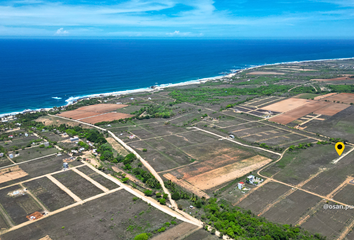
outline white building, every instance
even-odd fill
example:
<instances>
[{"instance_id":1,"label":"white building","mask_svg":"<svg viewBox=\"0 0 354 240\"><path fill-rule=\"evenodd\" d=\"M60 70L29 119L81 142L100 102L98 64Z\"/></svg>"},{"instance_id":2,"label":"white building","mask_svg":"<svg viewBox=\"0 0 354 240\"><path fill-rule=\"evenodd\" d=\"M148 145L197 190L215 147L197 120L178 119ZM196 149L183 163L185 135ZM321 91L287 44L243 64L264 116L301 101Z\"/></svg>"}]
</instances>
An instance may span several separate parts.
<instances>
[{"instance_id":1,"label":"white building","mask_svg":"<svg viewBox=\"0 0 354 240\"><path fill-rule=\"evenodd\" d=\"M11 158L13 158L13 154L9 154L9 158L13 159Z\"/></svg>"},{"instance_id":2,"label":"white building","mask_svg":"<svg viewBox=\"0 0 354 240\"><path fill-rule=\"evenodd\" d=\"M238 189L242 190L244 186L244 182L239 182L238 185Z\"/></svg>"},{"instance_id":3,"label":"white building","mask_svg":"<svg viewBox=\"0 0 354 240\"><path fill-rule=\"evenodd\" d=\"M0 153L0 157L3 157L4 155L4 153Z\"/></svg>"}]
</instances>

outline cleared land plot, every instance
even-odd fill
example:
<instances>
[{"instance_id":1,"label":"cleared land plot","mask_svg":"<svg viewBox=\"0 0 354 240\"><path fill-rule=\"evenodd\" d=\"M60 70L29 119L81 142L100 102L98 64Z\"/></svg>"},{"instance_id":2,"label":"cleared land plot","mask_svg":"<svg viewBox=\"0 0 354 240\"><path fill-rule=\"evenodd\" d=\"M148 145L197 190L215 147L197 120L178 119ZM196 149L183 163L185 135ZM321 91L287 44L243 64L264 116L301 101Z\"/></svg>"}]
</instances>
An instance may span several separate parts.
<instances>
[{"instance_id":1,"label":"cleared land plot","mask_svg":"<svg viewBox=\"0 0 354 240\"><path fill-rule=\"evenodd\" d=\"M63 159L68 157L68 155L64 155L57 157L55 154L54 156L42 158L42 159L32 161L20 164L20 168L29 175L13 180L1 183L0 187L2 187L22 181L32 178L44 175L50 173L62 170L63 163ZM69 166L75 166L82 165L82 163L78 161L74 161L69 163Z\"/></svg>"},{"instance_id":2,"label":"cleared land plot","mask_svg":"<svg viewBox=\"0 0 354 240\"><path fill-rule=\"evenodd\" d=\"M187 237L182 240L216 240L221 239L216 236L211 234L203 229L201 229L193 233Z\"/></svg>"},{"instance_id":3,"label":"cleared land plot","mask_svg":"<svg viewBox=\"0 0 354 240\"><path fill-rule=\"evenodd\" d=\"M348 223L348 221L351 221L353 217L353 210L335 209L324 209L322 204L316 213L315 213L303 224L301 226L310 232L319 233L324 236L327 236L327 239L337 239L340 233L345 227ZM329 202L330 205L336 205L332 202ZM350 239L352 238L347 238Z\"/></svg>"},{"instance_id":4,"label":"cleared land plot","mask_svg":"<svg viewBox=\"0 0 354 240\"><path fill-rule=\"evenodd\" d=\"M85 118L79 120L88 123L94 124L100 122L107 122L115 120L123 119L132 117L133 115L121 113L108 113L104 114L96 116Z\"/></svg>"},{"instance_id":5,"label":"cleared land plot","mask_svg":"<svg viewBox=\"0 0 354 240\"><path fill-rule=\"evenodd\" d=\"M354 206L354 185L350 184L348 184L339 192L335 195L333 199L347 204L348 205Z\"/></svg>"},{"instance_id":6,"label":"cleared land plot","mask_svg":"<svg viewBox=\"0 0 354 240\"><path fill-rule=\"evenodd\" d=\"M9 165L14 164L6 157L1 157L0 160L0 167L8 166Z\"/></svg>"},{"instance_id":7,"label":"cleared land plot","mask_svg":"<svg viewBox=\"0 0 354 240\"><path fill-rule=\"evenodd\" d=\"M19 155L18 157L14 157L13 160L15 162L22 162L28 160L34 159L40 157L46 156L58 152L58 149L54 148L45 148L33 147L31 148L19 151Z\"/></svg>"},{"instance_id":8,"label":"cleared land plot","mask_svg":"<svg viewBox=\"0 0 354 240\"><path fill-rule=\"evenodd\" d=\"M211 171L188 178L186 178L187 181L201 189L204 190L210 189L232 180L243 176L249 173L262 167L272 161L271 159L257 155L253 157L246 159L240 161L220 168L215 169Z\"/></svg>"},{"instance_id":9,"label":"cleared land plot","mask_svg":"<svg viewBox=\"0 0 354 240\"><path fill-rule=\"evenodd\" d=\"M320 198L302 191L296 191L285 198L275 205L262 216L266 218L271 221L276 222L283 224L295 224L299 219L302 216L312 207L322 199Z\"/></svg>"},{"instance_id":10,"label":"cleared land plot","mask_svg":"<svg viewBox=\"0 0 354 240\"><path fill-rule=\"evenodd\" d=\"M330 137L339 138L345 139L351 142L354 142L354 106L351 106L338 113L324 121L312 121L303 125L307 127L306 130L322 134Z\"/></svg>"},{"instance_id":11,"label":"cleared land plot","mask_svg":"<svg viewBox=\"0 0 354 240\"><path fill-rule=\"evenodd\" d=\"M198 131L188 131L190 132L185 132L178 134L165 137L163 138L167 141L178 147L184 147L201 144L202 143L212 142L216 140L217 138L218 137L208 134Z\"/></svg>"},{"instance_id":12,"label":"cleared land plot","mask_svg":"<svg viewBox=\"0 0 354 240\"><path fill-rule=\"evenodd\" d=\"M51 141L57 142L62 141L70 138L68 137L70 136L62 137L61 135L53 133L54 132L45 132L40 134L46 137Z\"/></svg>"},{"instance_id":13,"label":"cleared land plot","mask_svg":"<svg viewBox=\"0 0 354 240\"><path fill-rule=\"evenodd\" d=\"M345 109L351 106L348 106L350 105L336 103L332 103L328 105L313 112L315 114L320 114L330 116L332 116Z\"/></svg>"},{"instance_id":14,"label":"cleared land plot","mask_svg":"<svg viewBox=\"0 0 354 240\"><path fill-rule=\"evenodd\" d=\"M26 137L16 137L9 142L5 143L4 142L0 142L0 145L9 150L11 147L16 146L19 148L26 147L26 145L30 144L31 142L31 141L39 139L35 136L31 136L33 135Z\"/></svg>"},{"instance_id":15,"label":"cleared land plot","mask_svg":"<svg viewBox=\"0 0 354 240\"><path fill-rule=\"evenodd\" d=\"M330 169L321 173L303 186L304 190L305 189L325 196L329 194L333 191L341 184L347 179L347 177L352 175L354 170L354 163L353 152L342 159Z\"/></svg>"},{"instance_id":16,"label":"cleared land plot","mask_svg":"<svg viewBox=\"0 0 354 240\"><path fill-rule=\"evenodd\" d=\"M128 106L123 108L121 108L116 111L120 113L131 114L136 111L138 111L144 106L133 105Z\"/></svg>"},{"instance_id":17,"label":"cleared land plot","mask_svg":"<svg viewBox=\"0 0 354 240\"><path fill-rule=\"evenodd\" d=\"M314 98L315 101L317 96L318 98L318 94L306 93L304 93L302 94L297 95L294 97L304 99L309 99Z\"/></svg>"},{"instance_id":18,"label":"cleared land plot","mask_svg":"<svg viewBox=\"0 0 354 240\"><path fill-rule=\"evenodd\" d=\"M264 185L253 192L246 198L239 203L238 206L252 211L253 213L258 215L267 205L272 203L279 197L285 193L291 188L287 186L279 183L273 182L269 182Z\"/></svg>"},{"instance_id":19,"label":"cleared land plot","mask_svg":"<svg viewBox=\"0 0 354 240\"><path fill-rule=\"evenodd\" d=\"M321 95L314 98L314 100L320 100L328 97L334 95L338 94L336 93L328 93L330 94Z\"/></svg>"},{"instance_id":20,"label":"cleared land plot","mask_svg":"<svg viewBox=\"0 0 354 240\"><path fill-rule=\"evenodd\" d=\"M117 184L110 180L106 178L91 169L92 168L87 167L89 166L79 167L78 171L83 172L83 173L91 178L103 186L109 189L110 190L120 187Z\"/></svg>"},{"instance_id":21,"label":"cleared land plot","mask_svg":"<svg viewBox=\"0 0 354 240\"><path fill-rule=\"evenodd\" d=\"M157 236L152 238L151 240L176 240L182 238L180 237L188 236L191 232L195 231L198 227L194 225L184 222L168 230Z\"/></svg>"},{"instance_id":22,"label":"cleared land plot","mask_svg":"<svg viewBox=\"0 0 354 240\"><path fill-rule=\"evenodd\" d=\"M69 205L75 202L74 200L55 184L47 178L46 177L27 182L23 184L37 199L38 199L51 211L53 211Z\"/></svg>"},{"instance_id":23,"label":"cleared land plot","mask_svg":"<svg viewBox=\"0 0 354 240\"><path fill-rule=\"evenodd\" d=\"M4 217L0 214L0 231L3 230L7 229L9 227L5 220L4 221Z\"/></svg>"},{"instance_id":24,"label":"cleared land plot","mask_svg":"<svg viewBox=\"0 0 354 240\"><path fill-rule=\"evenodd\" d=\"M102 193L103 191L98 188L88 181L73 171L68 170L54 175L52 176L55 178L70 190L76 195L83 200L98 194Z\"/></svg>"},{"instance_id":25,"label":"cleared land plot","mask_svg":"<svg viewBox=\"0 0 354 240\"><path fill-rule=\"evenodd\" d=\"M140 200L133 202L132 199L134 196L124 190L121 190L104 196L46 218L35 222L29 226L9 232L1 236L1 240L37 240L42 238L47 235L53 239L75 239L79 240L96 239L114 239L121 240L132 239L137 235L143 232L152 232L162 227L167 222L171 222L173 218ZM182 221L175 220L178 224Z\"/></svg>"},{"instance_id":26,"label":"cleared land plot","mask_svg":"<svg viewBox=\"0 0 354 240\"><path fill-rule=\"evenodd\" d=\"M266 106L261 109L267 110L279 112L286 112L291 110L302 106L308 103L309 101L309 100L297 98L290 98L285 100Z\"/></svg>"},{"instance_id":27,"label":"cleared land plot","mask_svg":"<svg viewBox=\"0 0 354 240\"><path fill-rule=\"evenodd\" d=\"M335 95L334 95L324 98L324 100L327 100L331 102L335 101L336 102L345 103L347 104L354 103L354 94L352 93L340 93Z\"/></svg>"},{"instance_id":28,"label":"cleared land plot","mask_svg":"<svg viewBox=\"0 0 354 240\"><path fill-rule=\"evenodd\" d=\"M283 157L280 161L267 168L260 173L270 176L276 173L274 176L274 178L280 181L290 184L296 185L303 181L307 180L311 175L318 173L321 169L334 167L331 163L333 159L337 158L338 154L333 151L333 145L324 145L320 146L316 144L315 146L306 149L296 150L292 152L287 151Z\"/></svg>"},{"instance_id":29,"label":"cleared land plot","mask_svg":"<svg viewBox=\"0 0 354 240\"><path fill-rule=\"evenodd\" d=\"M0 190L0 203L5 211L10 216L12 220L16 225L27 221L29 220L25 217L28 215L33 213L37 211L44 211L41 208L35 201L31 196L26 193L23 195L24 194L19 194L15 196L9 196L8 194L20 189L24 189L20 185L16 185L14 186Z\"/></svg>"},{"instance_id":30,"label":"cleared land plot","mask_svg":"<svg viewBox=\"0 0 354 240\"><path fill-rule=\"evenodd\" d=\"M331 104L330 103L317 101L313 101L311 100L312 101L297 108L286 112L281 115L276 116L272 118L270 118L270 122L271 121L283 124L287 124L297 119L314 112L324 107L326 107ZM310 100L306 100L309 101L311 101Z\"/></svg>"},{"instance_id":31,"label":"cleared land plot","mask_svg":"<svg viewBox=\"0 0 354 240\"><path fill-rule=\"evenodd\" d=\"M86 106L79 108L75 110L65 112L58 114L60 116L84 121L85 122L94 124L95 123L105 121L111 121L131 117L131 115L123 113L109 113L120 108L123 108L128 106L129 105L117 104L98 104L96 105Z\"/></svg>"},{"instance_id":32,"label":"cleared land plot","mask_svg":"<svg viewBox=\"0 0 354 240\"><path fill-rule=\"evenodd\" d=\"M15 166L7 168L0 170L0 183L2 183L17 179L27 176L28 174L24 171L17 165L18 166Z\"/></svg>"}]
</instances>

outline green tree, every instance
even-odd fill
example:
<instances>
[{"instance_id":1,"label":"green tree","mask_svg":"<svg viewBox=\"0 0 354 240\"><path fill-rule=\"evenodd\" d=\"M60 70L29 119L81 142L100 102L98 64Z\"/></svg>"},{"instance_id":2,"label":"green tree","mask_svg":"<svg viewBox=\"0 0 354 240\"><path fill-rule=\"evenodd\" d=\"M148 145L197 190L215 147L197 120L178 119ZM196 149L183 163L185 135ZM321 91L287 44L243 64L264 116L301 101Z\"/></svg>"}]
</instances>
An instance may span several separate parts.
<instances>
[{"instance_id":1,"label":"green tree","mask_svg":"<svg viewBox=\"0 0 354 240\"><path fill-rule=\"evenodd\" d=\"M142 233L140 234L136 236L135 236L134 240L148 240L149 238L149 237L146 233Z\"/></svg>"}]
</instances>

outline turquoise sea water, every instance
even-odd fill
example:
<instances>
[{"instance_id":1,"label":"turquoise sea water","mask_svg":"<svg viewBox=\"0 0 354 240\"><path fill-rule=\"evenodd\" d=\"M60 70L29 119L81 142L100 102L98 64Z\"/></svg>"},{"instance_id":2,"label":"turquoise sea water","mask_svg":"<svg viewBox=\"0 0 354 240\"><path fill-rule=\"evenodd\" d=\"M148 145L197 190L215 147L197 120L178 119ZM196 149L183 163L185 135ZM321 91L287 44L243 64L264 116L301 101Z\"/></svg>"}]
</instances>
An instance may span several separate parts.
<instances>
[{"instance_id":1,"label":"turquoise sea water","mask_svg":"<svg viewBox=\"0 0 354 240\"><path fill-rule=\"evenodd\" d=\"M228 72L232 69L239 69L259 65L283 62L310 60L354 57L354 42L350 40L189 40L38 40L1 39L0 44L0 114L22 111L26 109L35 109L65 105L77 98L93 94L97 94L144 88L157 84L165 84L182 82L221 75L221 72Z\"/></svg>"}]
</instances>

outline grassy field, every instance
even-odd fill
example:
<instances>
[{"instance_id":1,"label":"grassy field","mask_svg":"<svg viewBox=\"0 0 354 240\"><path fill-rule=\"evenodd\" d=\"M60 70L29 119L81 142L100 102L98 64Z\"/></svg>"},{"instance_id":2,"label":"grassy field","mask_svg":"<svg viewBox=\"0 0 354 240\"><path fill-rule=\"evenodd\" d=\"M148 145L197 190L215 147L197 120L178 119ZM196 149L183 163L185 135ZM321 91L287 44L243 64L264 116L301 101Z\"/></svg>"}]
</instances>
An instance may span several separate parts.
<instances>
[{"instance_id":1,"label":"grassy field","mask_svg":"<svg viewBox=\"0 0 354 240\"><path fill-rule=\"evenodd\" d=\"M18 157L14 157L13 160L15 162L21 162L37 158L45 156L59 152L58 149L54 148L45 148L33 147L28 149L22 150L19 151L19 155Z\"/></svg>"}]
</instances>

